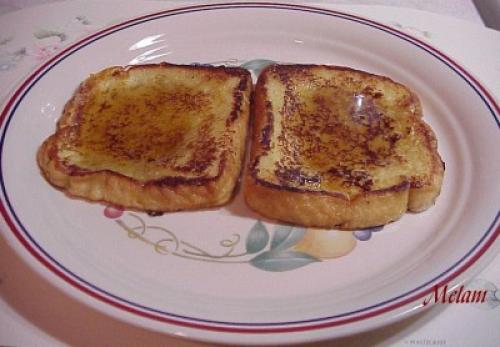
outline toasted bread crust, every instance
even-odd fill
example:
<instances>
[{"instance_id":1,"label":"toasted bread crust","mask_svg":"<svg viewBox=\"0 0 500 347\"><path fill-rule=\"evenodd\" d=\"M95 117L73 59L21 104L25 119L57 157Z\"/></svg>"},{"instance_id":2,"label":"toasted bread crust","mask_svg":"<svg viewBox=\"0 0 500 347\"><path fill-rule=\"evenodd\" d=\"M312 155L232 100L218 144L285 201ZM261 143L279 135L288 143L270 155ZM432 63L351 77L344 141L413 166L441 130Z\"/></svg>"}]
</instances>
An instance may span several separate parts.
<instances>
[{"instance_id":1,"label":"toasted bread crust","mask_svg":"<svg viewBox=\"0 0 500 347\"><path fill-rule=\"evenodd\" d=\"M394 83L388 78L342 67L307 65L288 65L286 66L271 66L262 72L255 90L253 104L253 122L252 145L248 170L244 180L244 189L245 199L249 207L266 217L284 222L313 227L348 229L364 228L386 224L397 219L407 211L420 212L433 205L436 198L439 194L444 172L444 165L437 151L437 141L431 128L421 120L421 108L417 96L412 93L412 103L415 109L415 132L424 139L427 150L431 155L432 164L426 177L402 177L399 183L378 189L370 189L365 187L353 195L341 190L316 190L301 186L291 186L270 181L259 172L259 162L271 149L273 135L273 118L278 116L271 109L268 87L271 72L285 75L298 69L305 70L309 68L345 71L356 73Z\"/></svg>"},{"instance_id":2,"label":"toasted bread crust","mask_svg":"<svg viewBox=\"0 0 500 347\"><path fill-rule=\"evenodd\" d=\"M139 210L161 212L186 210L219 206L229 201L240 174L244 154L249 114L250 93L252 85L250 75L246 70L235 68L175 65L163 63L159 65L151 65L128 67L113 67L100 73L115 73L119 74L140 73L140 69L177 69L192 70L223 81L228 78L239 78L239 83L233 91L231 110L226 116L224 132L218 144L222 146L218 162L208 162L200 167L217 165L211 172L199 170L199 166L190 167L190 175L169 175L147 180L139 179L109 169L93 170L69 163L61 158L61 147L72 141L71 132L82 125L80 108L87 100L88 90L93 88L93 79L83 82L65 107L63 114L58 123L56 133L47 138L38 150L37 160L44 177L53 185L71 196L102 202Z\"/></svg>"}]
</instances>

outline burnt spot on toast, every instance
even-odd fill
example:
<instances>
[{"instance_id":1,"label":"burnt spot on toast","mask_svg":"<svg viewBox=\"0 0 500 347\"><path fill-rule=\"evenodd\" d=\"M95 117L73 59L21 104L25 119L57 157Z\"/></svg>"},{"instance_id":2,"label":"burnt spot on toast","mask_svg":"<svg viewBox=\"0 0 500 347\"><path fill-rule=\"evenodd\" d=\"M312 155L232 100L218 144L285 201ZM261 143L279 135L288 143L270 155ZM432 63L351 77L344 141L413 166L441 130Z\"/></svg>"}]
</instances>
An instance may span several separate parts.
<instances>
[{"instance_id":1,"label":"burnt spot on toast","mask_svg":"<svg viewBox=\"0 0 500 347\"><path fill-rule=\"evenodd\" d=\"M219 166L225 151L231 150L232 140L227 131L242 113L243 104L247 103L250 75L248 71L240 68L197 66L181 66L163 63L159 64L109 68L94 75L81 84L75 95L66 105L65 113L71 113L70 121L71 125L61 124L66 134L62 148L64 153L59 153L60 159L66 163L68 173L78 175L90 172L106 171L162 185L185 183L195 178L206 179L219 176Z\"/></svg>"},{"instance_id":2,"label":"burnt spot on toast","mask_svg":"<svg viewBox=\"0 0 500 347\"><path fill-rule=\"evenodd\" d=\"M254 159L250 171L256 182L282 189L305 191L345 191L349 194L380 191L393 187L417 187L425 185L426 176L412 176L411 169L404 169L408 160L404 151L412 151L410 138L419 127L414 125L416 118L420 117L418 100L409 90L386 77L378 76L348 68L310 65L275 65L267 68L261 76L256 89L261 91L264 106L259 112L265 112L265 121L259 130L261 150ZM279 110L272 108L272 98L266 89L273 78L283 87L282 102ZM384 177L380 178L381 169L399 167L403 173L387 180L388 186L384 186ZM398 95L385 95L384 83L397 91ZM270 170L267 156L278 157ZM273 134L278 123L278 133ZM279 148L279 152L273 152L274 147ZM324 70L317 74L314 69Z\"/></svg>"}]
</instances>

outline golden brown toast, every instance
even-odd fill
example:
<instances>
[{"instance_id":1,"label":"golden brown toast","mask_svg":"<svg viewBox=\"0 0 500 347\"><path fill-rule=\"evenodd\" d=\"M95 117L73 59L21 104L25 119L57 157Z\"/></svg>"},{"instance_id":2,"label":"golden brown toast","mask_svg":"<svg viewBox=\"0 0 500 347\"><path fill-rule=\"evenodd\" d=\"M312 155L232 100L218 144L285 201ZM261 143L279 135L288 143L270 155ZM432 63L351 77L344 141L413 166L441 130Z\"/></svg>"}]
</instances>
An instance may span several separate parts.
<instances>
[{"instance_id":1,"label":"golden brown toast","mask_svg":"<svg viewBox=\"0 0 500 347\"><path fill-rule=\"evenodd\" d=\"M92 75L81 84L65 107L54 134L43 143L37 154L38 163L47 180L70 195L94 201L101 201L133 209L162 212L218 206L229 201L239 176L244 155L252 84L249 72L239 68L163 64L122 67L111 67Z\"/></svg>"},{"instance_id":2,"label":"golden brown toast","mask_svg":"<svg viewBox=\"0 0 500 347\"><path fill-rule=\"evenodd\" d=\"M431 206L439 194L444 172L444 165L437 151L437 143L433 132L422 119L422 110L417 96L404 86L384 77L342 67L315 65L273 65L262 71L256 86L254 100L254 122L249 166L244 182L245 200L250 207L264 216L286 222L315 227L351 229L381 225L397 219L407 210L418 212Z\"/></svg>"}]
</instances>

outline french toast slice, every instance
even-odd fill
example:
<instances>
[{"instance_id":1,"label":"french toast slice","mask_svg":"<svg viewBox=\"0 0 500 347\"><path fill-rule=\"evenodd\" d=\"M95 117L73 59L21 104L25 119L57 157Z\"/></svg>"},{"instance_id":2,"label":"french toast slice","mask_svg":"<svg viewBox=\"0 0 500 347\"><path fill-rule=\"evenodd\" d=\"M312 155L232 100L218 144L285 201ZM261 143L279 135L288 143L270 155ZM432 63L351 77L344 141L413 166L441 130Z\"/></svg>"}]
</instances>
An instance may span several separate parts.
<instances>
[{"instance_id":1,"label":"french toast slice","mask_svg":"<svg viewBox=\"0 0 500 347\"><path fill-rule=\"evenodd\" d=\"M433 131L422 119L422 108L416 95L406 87L385 77L343 67L319 65L272 65L262 72L255 87L253 108L254 118L252 144L248 169L244 179L244 194L247 205L265 217L299 225L326 228L355 229L382 225L397 219L407 211L420 212L431 206L440 192L445 167L437 151L437 142Z\"/></svg>"},{"instance_id":2,"label":"french toast slice","mask_svg":"<svg viewBox=\"0 0 500 347\"><path fill-rule=\"evenodd\" d=\"M240 174L245 149L252 84L250 73L242 68L161 64L106 68L83 81L65 107L54 134L45 140L38 151L37 160L42 173L50 183L72 196L144 211L161 212L204 208L222 205L230 199Z\"/></svg>"}]
</instances>

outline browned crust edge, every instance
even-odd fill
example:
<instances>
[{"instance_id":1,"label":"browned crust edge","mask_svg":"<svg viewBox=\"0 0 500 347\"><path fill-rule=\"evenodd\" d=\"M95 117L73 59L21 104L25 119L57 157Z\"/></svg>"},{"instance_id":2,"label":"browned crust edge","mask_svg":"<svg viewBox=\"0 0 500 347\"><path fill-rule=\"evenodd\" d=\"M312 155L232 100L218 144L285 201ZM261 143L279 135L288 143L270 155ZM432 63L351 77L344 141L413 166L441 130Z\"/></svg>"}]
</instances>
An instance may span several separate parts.
<instances>
[{"instance_id":1,"label":"browned crust edge","mask_svg":"<svg viewBox=\"0 0 500 347\"><path fill-rule=\"evenodd\" d=\"M63 115L58 122L56 133L48 137L40 147L37 153L37 162L43 175L50 183L70 196L98 202L103 202L139 210L164 212L213 207L223 205L230 200L240 174L245 151L245 144L250 110L250 97L252 86L251 75L246 69L232 67L214 67L194 65L179 65L163 63L125 67L111 67L101 71L111 70L121 72L134 69L168 67L177 67L205 71L227 77L227 75L240 77L240 83L233 93L233 107L226 121L226 127L231 137L231 146L222 151L217 174L210 177L187 178L175 176L143 182L109 170L91 171L77 167L65 165L58 157L57 144L65 127L77 124L77 110L82 106L81 94L94 83L92 77L82 82L72 97L64 107Z\"/></svg>"},{"instance_id":2,"label":"browned crust edge","mask_svg":"<svg viewBox=\"0 0 500 347\"><path fill-rule=\"evenodd\" d=\"M415 183L404 181L397 185L378 190L360 193L352 199L340 192L316 191L300 188L281 186L260 178L256 169L261 156L265 155L269 149L272 134L273 114L266 98L267 92L266 88L269 72L274 69L279 69L283 72L314 67L319 67L331 70L351 71L373 77L371 73L340 66L315 65L311 64L303 65L271 65L262 71L255 88L252 108L253 112L252 145L250 152L249 166L244 182L244 192L247 205L257 212L267 217L285 222L314 227L349 229L363 228L386 224L399 218L407 211L420 212L432 206L440 192L444 171L444 164L437 150L437 142L434 132L422 119L422 112L419 100L415 93L411 93L417 107L416 114L420 131L424 136L428 148L433 157L432 172L428 181ZM384 80L406 87L385 76L376 76Z\"/></svg>"}]
</instances>

